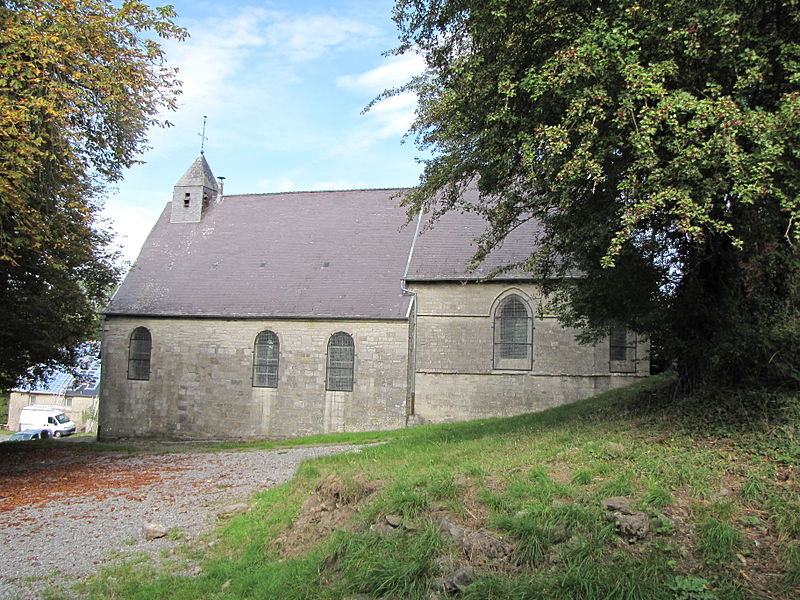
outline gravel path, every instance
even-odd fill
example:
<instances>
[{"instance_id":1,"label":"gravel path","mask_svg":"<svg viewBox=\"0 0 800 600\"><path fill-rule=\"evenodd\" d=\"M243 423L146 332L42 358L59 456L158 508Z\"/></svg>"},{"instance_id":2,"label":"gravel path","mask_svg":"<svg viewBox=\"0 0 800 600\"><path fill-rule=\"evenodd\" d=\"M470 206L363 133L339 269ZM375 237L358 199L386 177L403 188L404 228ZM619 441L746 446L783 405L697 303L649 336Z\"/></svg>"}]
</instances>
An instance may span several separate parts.
<instances>
[{"instance_id":1,"label":"gravel path","mask_svg":"<svg viewBox=\"0 0 800 600\"><path fill-rule=\"evenodd\" d=\"M144 523L155 523L179 532L184 541L193 539L210 530L223 508L231 503L246 501L253 493L289 480L302 460L360 449L352 446L327 446L265 451L115 456L105 454L81 456L84 477L97 485L83 485L79 491L58 493L59 481L52 481L48 494L36 493L36 486L18 482L21 476L35 482L40 464L29 472L22 468L11 468L18 473L0 475L0 499L9 500L9 490L20 487L16 506L0 505L0 599L40 598L42 589L51 586L67 586L95 572L115 557L146 554L157 557L181 544L170 537L146 541L142 529ZM59 462L68 474L74 466L62 458Z\"/></svg>"}]
</instances>

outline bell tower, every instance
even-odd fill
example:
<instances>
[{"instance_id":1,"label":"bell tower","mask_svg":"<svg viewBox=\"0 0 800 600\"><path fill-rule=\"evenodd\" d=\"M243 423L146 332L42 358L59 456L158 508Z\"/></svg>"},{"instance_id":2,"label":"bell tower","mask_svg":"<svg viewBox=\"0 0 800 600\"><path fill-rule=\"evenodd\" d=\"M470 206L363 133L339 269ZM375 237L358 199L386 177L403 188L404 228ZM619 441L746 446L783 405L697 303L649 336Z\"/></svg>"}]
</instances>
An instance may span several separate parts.
<instances>
[{"instance_id":1,"label":"bell tower","mask_svg":"<svg viewBox=\"0 0 800 600\"><path fill-rule=\"evenodd\" d=\"M208 204L215 201L219 192L218 184L202 152L179 180L174 187L170 223L197 223L201 221L203 213Z\"/></svg>"}]
</instances>

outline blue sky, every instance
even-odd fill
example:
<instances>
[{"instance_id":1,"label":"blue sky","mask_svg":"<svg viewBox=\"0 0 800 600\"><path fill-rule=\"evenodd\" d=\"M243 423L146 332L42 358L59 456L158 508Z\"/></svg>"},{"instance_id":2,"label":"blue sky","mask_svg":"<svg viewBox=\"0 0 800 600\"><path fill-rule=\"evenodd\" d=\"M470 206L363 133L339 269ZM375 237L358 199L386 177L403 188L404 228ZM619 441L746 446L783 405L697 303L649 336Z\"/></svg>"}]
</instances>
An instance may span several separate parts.
<instances>
[{"instance_id":1,"label":"blue sky","mask_svg":"<svg viewBox=\"0 0 800 600\"><path fill-rule=\"evenodd\" d=\"M149 131L150 149L140 157L145 163L132 168L106 199L104 212L117 236L126 260L133 261L152 225L171 197L173 185L199 154L203 116L207 115L205 155L215 175L225 177L225 194L310 190L403 187L416 185L422 168L415 158L421 155L411 139L401 142L413 118L415 99L410 94L385 100L364 115L361 110L382 90L402 84L424 67L418 57L385 57L381 54L397 45L397 33L391 18L392 2L387 0L203 1L179 0L171 2L179 13L178 21L192 35L186 42L164 44L169 64L179 67L183 88L178 110L165 115L175 126Z\"/></svg>"}]
</instances>

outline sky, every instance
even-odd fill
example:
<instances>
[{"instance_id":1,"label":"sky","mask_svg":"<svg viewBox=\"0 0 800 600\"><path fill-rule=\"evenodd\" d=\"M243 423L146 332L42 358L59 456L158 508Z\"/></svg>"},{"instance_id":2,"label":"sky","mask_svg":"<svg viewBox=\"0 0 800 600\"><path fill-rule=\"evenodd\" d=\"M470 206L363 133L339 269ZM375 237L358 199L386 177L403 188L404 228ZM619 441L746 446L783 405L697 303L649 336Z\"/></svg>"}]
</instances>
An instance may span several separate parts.
<instances>
[{"instance_id":1,"label":"sky","mask_svg":"<svg viewBox=\"0 0 800 600\"><path fill-rule=\"evenodd\" d=\"M191 37L183 42L163 42L168 63L179 68L183 91L176 111L163 114L174 126L149 130L149 149L138 158L144 162L129 169L107 196L103 212L127 261L133 262L153 224L171 198L173 186L201 152L203 117L207 117L204 153L215 176L225 176L224 195L292 191L407 187L417 184L422 167L417 159L423 155L411 138L403 139L414 117L415 98L410 93L384 100L365 114L364 107L383 90L404 84L424 68L420 57L383 56L397 45L397 30L391 18L393 2L386 0L232 0L171 0L178 14L177 23L187 29Z\"/></svg>"}]
</instances>

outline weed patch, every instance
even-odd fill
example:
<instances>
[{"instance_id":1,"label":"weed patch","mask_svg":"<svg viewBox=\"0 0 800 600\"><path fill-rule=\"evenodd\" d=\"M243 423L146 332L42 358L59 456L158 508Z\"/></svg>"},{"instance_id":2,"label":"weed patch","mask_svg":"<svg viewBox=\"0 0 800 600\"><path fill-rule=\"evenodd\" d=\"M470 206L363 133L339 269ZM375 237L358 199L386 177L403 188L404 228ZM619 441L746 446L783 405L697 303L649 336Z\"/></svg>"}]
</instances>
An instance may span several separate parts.
<instances>
[{"instance_id":1,"label":"weed patch","mask_svg":"<svg viewBox=\"0 0 800 600\"><path fill-rule=\"evenodd\" d=\"M707 517L698 525L698 542L697 549L703 559L709 564L725 564L732 563L736 558L737 553L743 548L744 537L733 527L728 523L716 517Z\"/></svg>"},{"instance_id":2,"label":"weed patch","mask_svg":"<svg viewBox=\"0 0 800 600\"><path fill-rule=\"evenodd\" d=\"M784 551L783 558L786 564L786 568L783 581L786 586L793 589L800 588L800 542L795 541L786 547Z\"/></svg>"},{"instance_id":3,"label":"weed patch","mask_svg":"<svg viewBox=\"0 0 800 600\"><path fill-rule=\"evenodd\" d=\"M432 578L437 572L435 560L443 543L434 528L428 528L412 536L408 531L399 531L392 535L384 535L374 532L368 532L343 536L331 546L332 557L323 576L332 581L340 581L343 592L362 593L378 598L385 597L427 600Z\"/></svg>"},{"instance_id":4,"label":"weed patch","mask_svg":"<svg viewBox=\"0 0 800 600\"><path fill-rule=\"evenodd\" d=\"M673 498L671 493L667 489L660 485L656 484L651 484L643 497L643 501L646 506L652 509L663 509L671 503Z\"/></svg>"}]
</instances>

